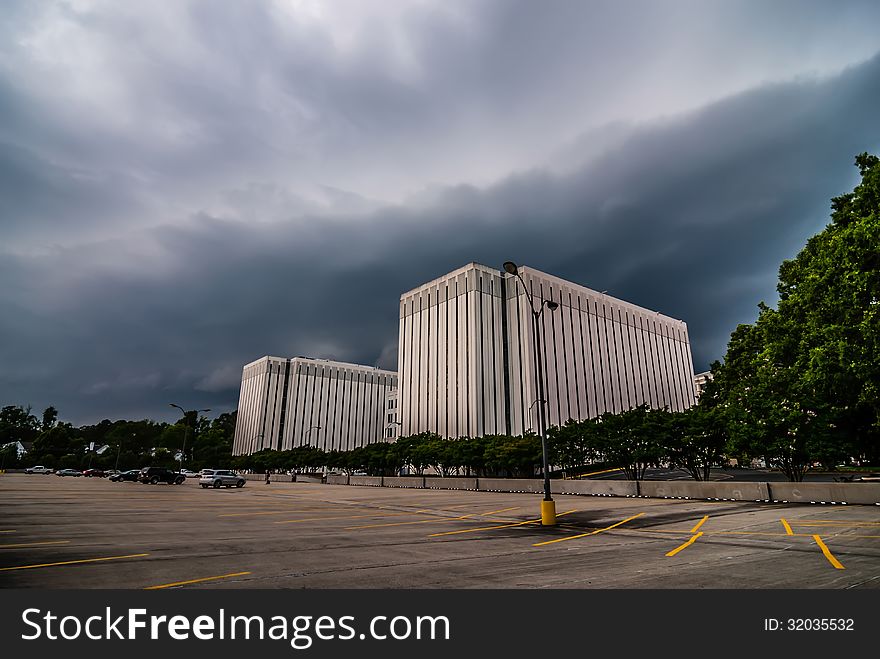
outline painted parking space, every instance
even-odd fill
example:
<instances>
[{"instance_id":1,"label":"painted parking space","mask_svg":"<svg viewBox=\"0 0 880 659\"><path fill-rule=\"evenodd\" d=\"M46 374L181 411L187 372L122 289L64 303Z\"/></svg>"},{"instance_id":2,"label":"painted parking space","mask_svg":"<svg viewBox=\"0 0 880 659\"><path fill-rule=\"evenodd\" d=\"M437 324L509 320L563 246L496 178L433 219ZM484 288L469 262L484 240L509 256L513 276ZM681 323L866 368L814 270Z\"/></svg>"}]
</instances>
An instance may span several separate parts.
<instances>
[{"instance_id":1,"label":"painted parking space","mask_svg":"<svg viewBox=\"0 0 880 659\"><path fill-rule=\"evenodd\" d=\"M188 484L179 487L123 486L99 481L64 484L65 499L60 503L56 484L13 476L0 484L0 511L8 533L0 542L0 587L75 588L319 588L342 587L387 588L444 587L719 587L880 587L880 510L869 506L827 507L749 502L668 500L560 495L555 497L559 514L557 527L541 527L539 512L540 494L330 486L315 484L273 484L271 492L252 486L218 493Z\"/></svg>"}]
</instances>

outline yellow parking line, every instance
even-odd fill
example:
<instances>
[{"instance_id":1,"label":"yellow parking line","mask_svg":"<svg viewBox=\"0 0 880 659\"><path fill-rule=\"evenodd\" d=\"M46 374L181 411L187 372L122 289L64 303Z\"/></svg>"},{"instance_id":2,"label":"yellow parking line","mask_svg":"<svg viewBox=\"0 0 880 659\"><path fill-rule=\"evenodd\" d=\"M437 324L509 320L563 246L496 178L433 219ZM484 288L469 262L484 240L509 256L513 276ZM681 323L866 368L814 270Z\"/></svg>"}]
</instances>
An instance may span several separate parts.
<instances>
[{"instance_id":1,"label":"yellow parking line","mask_svg":"<svg viewBox=\"0 0 880 659\"><path fill-rule=\"evenodd\" d=\"M774 537L789 537L788 533L760 532L740 531L732 530L728 531L720 530L710 531L703 532L707 535L750 535ZM658 533L681 534L689 534L689 531L683 530L647 529L625 529L625 531L643 533ZM804 534L792 533L791 536L800 537L811 537L811 534Z\"/></svg>"},{"instance_id":2,"label":"yellow parking line","mask_svg":"<svg viewBox=\"0 0 880 659\"><path fill-rule=\"evenodd\" d=\"M438 518L424 520L401 522L365 525L357 526L345 527L345 530L355 530L371 528L389 527L393 526L410 525L425 524L435 522L463 520L474 516L474 514L471 514L458 517Z\"/></svg>"},{"instance_id":3,"label":"yellow parking line","mask_svg":"<svg viewBox=\"0 0 880 659\"><path fill-rule=\"evenodd\" d=\"M538 547L565 541L584 537L597 534L617 527L641 516L645 514L643 511L639 513L607 527L599 529L597 529L587 533L579 534L533 544L534 547Z\"/></svg>"},{"instance_id":4,"label":"yellow parking line","mask_svg":"<svg viewBox=\"0 0 880 659\"><path fill-rule=\"evenodd\" d=\"M667 557L672 557L692 544L701 536L705 533L699 532L694 535L687 541L681 545L666 554Z\"/></svg>"},{"instance_id":5,"label":"yellow parking line","mask_svg":"<svg viewBox=\"0 0 880 659\"><path fill-rule=\"evenodd\" d=\"M577 479L589 476L597 475L601 474L614 472L623 470L620 468L614 468L612 469L607 469L599 471L592 472L578 475Z\"/></svg>"},{"instance_id":6,"label":"yellow parking line","mask_svg":"<svg viewBox=\"0 0 880 659\"><path fill-rule=\"evenodd\" d=\"M692 533L696 533L701 526L708 520L709 516L707 515L701 519L699 523L698 523L692 528L690 532Z\"/></svg>"},{"instance_id":7,"label":"yellow parking line","mask_svg":"<svg viewBox=\"0 0 880 659\"><path fill-rule=\"evenodd\" d=\"M177 582L153 586L144 588L144 590L149 590L162 589L210 581L241 576L248 575L252 573L249 571L234 573L223 575L207 577Z\"/></svg>"},{"instance_id":8,"label":"yellow parking line","mask_svg":"<svg viewBox=\"0 0 880 659\"><path fill-rule=\"evenodd\" d=\"M836 559L822 540L819 535L812 535L813 538L829 562L837 569L845 569L843 565Z\"/></svg>"},{"instance_id":9,"label":"yellow parking line","mask_svg":"<svg viewBox=\"0 0 880 659\"><path fill-rule=\"evenodd\" d=\"M791 527L788 522L784 519L780 519L781 522L786 531L786 534L790 536L794 534Z\"/></svg>"},{"instance_id":10,"label":"yellow parking line","mask_svg":"<svg viewBox=\"0 0 880 659\"><path fill-rule=\"evenodd\" d=\"M61 540L57 541L50 541L38 542L26 543L4 544L0 545L0 549L7 548L33 547L37 546L52 545L66 544L70 542L69 540Z\"/></svg>"},{"instance_id":11,"label":"yellow parking line","mask_svg":"<svg viewBox=\"0 0 880 659\"><path fill-rule=\"evenodd\" d=\"M515 527L542 522L541 518L539 518L520 522L495 526L470 529L466 529L431 534L427 537L433 537L457 534L500 529ZM557 517L563 516L575 512L579 512L576 510L572 510L557 514Z\"/></svg>"},{"instance_id":12,"label":"yellow parking line","mask_svg":"<svg viewBox=\"0 0 880 659\"><path fill-rule=\"evenodd\" d=\"M97 562L142 557L149 556L147 552L138 554L115 556L76 560L50 563L8 567L0 568L0 571L7 571L38 568Z\"/></svg>"},{"instance_id":13,"label":"yellow parking line","mask_svg":"<svg viewBox=\"0 0 880 659\"><path fill-rule=\"evenodd\" d=\"M0 533L14 533L17 531L15 530L0 530Z\"/></svg>"}]
</instances>

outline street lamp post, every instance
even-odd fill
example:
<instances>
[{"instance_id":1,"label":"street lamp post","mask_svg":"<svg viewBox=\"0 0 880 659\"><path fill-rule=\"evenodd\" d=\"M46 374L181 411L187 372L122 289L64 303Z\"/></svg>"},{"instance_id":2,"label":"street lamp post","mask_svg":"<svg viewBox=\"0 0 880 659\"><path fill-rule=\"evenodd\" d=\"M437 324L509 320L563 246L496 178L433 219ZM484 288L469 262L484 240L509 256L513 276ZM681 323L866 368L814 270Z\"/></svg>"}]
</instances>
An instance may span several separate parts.
<instances>
[{"instance_id":1,"label":"street lamp post","mask_svg":"<svg viewBox=\"0 0 880 659\"><path fill-rule=\"evenodd\" d=\"M182 472L182 463L185 451L187 437L189 426L189 422L187 416L187 411L182 407L171 402L169 405L178 409L183 413L185 422L185 432L179 462L179 472ZM211 411L210 407L205 409L191 410L191 412L195 412L197 419L198 417L198 413Z\"/></svg>"},{"instance_id":2,"label":"street lamp post","mask_svg":"<svg viewBox=\"0 0 880 659\"><path fill-rule=\"evenodd\" d=\"M555 312L559 305L551 300L543 300L536 311L533 300L520 274L517 265L510 261L503 263L504 270L509 274L516 276L521 284L528 300L533 319L533 335L534 353L536 365L536 381L538 412L538 423L542 446L542 461L544 497L541 504L541 520L543 526L552 526L556 524L555 502L551 495L546 430L544 382L542 347L543 341L539 339L541 322L539 322L545 307Z\"/></svg>"},{"instance_id":3,"label":"street lamp post","mask_svg":"<svg viewBox=\"0 0 880 659\"><path fill-rule=\"evenodd\" d=\"M119 461L120 457L122 441L121 437L118 442L117 451L117 455L116 459L115 470L118 472ZM134 433L132 433L132 438L133 438L137 435Z\"/></svg>"}]
</instances>

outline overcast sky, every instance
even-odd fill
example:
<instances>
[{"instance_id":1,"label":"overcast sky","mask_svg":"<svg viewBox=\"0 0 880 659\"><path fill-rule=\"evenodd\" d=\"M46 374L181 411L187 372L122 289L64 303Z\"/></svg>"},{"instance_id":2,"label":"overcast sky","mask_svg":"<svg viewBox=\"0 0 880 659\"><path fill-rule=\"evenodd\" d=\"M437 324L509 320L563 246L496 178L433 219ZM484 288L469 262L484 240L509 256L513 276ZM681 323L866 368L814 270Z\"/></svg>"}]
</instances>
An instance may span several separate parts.
<instances>
[{"instance_id":1,"label":"overcast sky","mask_svg":"<svg viewBox=\"0 0 880 659\"><path fill-rule=\"evenodd\" d=\"M830 199L856 184L855 153L880 151L880 2L594 2L333 0L108 2L4 0L0 19L0 405L57 406L61 418L80 425L108 418L175 419L169 402L221 412L236 409L242 365L264 355L323 357L396 368L399 294L472 260L492 265L515 260L687 321L697 370L720 358L735 324L754 321L758 301L774 302L777 268L828 222Z\"/></svg>"}]
</instances>

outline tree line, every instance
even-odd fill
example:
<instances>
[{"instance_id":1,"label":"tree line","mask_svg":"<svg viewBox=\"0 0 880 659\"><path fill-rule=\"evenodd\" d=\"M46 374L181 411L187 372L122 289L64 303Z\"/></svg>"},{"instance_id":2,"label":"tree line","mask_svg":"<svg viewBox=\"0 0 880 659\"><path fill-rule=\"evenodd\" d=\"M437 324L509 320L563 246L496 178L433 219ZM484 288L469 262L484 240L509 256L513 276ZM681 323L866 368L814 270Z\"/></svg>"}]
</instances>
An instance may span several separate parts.
<instances>
[{"instance_id":1,"label":"tree line","mask_svg":"<svg viewBox=\"0 0 880 659\"><path fill-rule=\"evenodd\" d=\"M727 435L717 426L715 413L699 407L683 412L651 409L644 405L618 414L607 413L594 420L570 422L561 427L552 427L548 433L548 459L553 468L573 476L598 466L622 469L627 478L637 480L643 478L648 467L662 464L682 468L698 480L708 479L709 468L722 462ZM540 474L542 465L542 446L540 437L531 433L520 436L493 435L471 438L445 439L434 433L426 432L401 438L393 443L380 442L348 451L324 451L314 447L300 447L285 451L267 450L233 459L235 466L240 469L306 472L312 470L330 469L348 473L363 472L372 476L390 476L405 472L422 476L428 469L440 476L464 476L530 478Z\"/></svg>"},{"instance_id":2,"label":"tree line","mask_svg":"<svg viewBox=\"0 0 880 659\"><path fill-rule=\"evenodd\" d=\"M224 413L211 421L190 411L175 423L159 423L152 421L104 420L97 424L76 427L69 423L58 421L58 411L50 405L39 418L27 407L11 405L0 409L0 467L6 469L42 464L56 469L67 468L84 469L90 467L105 469L118 468L122 470L147 466L177 467L183 450L183 465L192 469L208 468L230 463L236 413ZM17 441L27 447L28 452L19 459L15 445Z\"/></svg>"}]
</instances>

